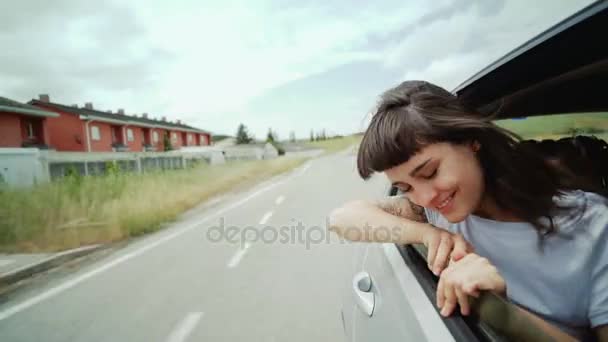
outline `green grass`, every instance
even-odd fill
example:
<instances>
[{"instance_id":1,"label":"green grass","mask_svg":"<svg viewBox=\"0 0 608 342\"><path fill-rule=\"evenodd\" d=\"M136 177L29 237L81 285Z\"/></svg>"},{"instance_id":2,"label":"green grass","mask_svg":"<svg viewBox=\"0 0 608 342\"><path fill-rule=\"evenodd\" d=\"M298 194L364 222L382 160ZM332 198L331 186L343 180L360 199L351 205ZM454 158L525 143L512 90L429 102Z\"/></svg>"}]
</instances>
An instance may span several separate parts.
<instances>
[{"instance_id":1,"label":"green grass","mask_svg":"<svg viewBox=\"0 0 608 342\"><path fill-rule=\"evenodd\" d=\"M0 191L0 252L45 252L63 250L88 244L112 242L158 230L164 223L176 219L178 215L213 196L246 186L294 168L303 163L306 159L292 159L279 158L271 160L236 162L213 166L203 165L190 169L142 174L117 173L101 177L68 177L64 180L41 185L28 189L4 189Z\"/></svg>"},{"instance_id":2,"label":"green grass","mask_svg":"<svg viewBox=\"0 0 608 342\"><path fill-rule=\"evenodd\" d=\"M530 117L523 120L500 120L496 121L497 124L518 134L527 139L539 139L556 138L571 135L574 133L579 134L591 134L605 138L608 131L608 113L580 113L576 114L570 114Z\"/></svg>"},{"instance_id":3,"label":"green grass","mask_svg":"<svg viewBox=\"0 0 608 342\"><path fill-rule=\"evenodd\" d=\"M315 148L319 148L325 150L324 154L329 154L341 151L353 145L359 144L361 141L362 135L351 135L338 138L336 138L318 141L310 142L306 142L307 145Z\"/></svg>"}]
</instances>

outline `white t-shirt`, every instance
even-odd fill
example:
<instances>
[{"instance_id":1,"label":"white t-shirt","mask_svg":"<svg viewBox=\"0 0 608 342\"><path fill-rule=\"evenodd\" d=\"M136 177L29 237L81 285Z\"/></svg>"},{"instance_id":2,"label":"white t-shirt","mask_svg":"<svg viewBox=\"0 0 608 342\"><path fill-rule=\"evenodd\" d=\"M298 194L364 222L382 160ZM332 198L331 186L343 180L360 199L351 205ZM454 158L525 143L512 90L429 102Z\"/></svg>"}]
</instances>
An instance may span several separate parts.
<instances>
[{"instance_id":1,"label":"white t-shirt","mask_svg":"<svg viewBox=\"0 0 608 342\"><path fill-rule=\"evenodd\" d=\"M594 193L583 192L579 190L555 198L556 203L583 208L577 215L566 215L554 217L554 222L557 226L559 234L546 237L541 251L538 243L539 239L537 231L529 223L517 222L501 222L470 215L464 221L454 224L449 222L435 210L425 209L428 223L461 235L474 246L477 254L490 260L497 268L507 283L507 296L510 300L560 327L566 332L583 339L592 327L608 324L608 209L607 199Z\"/></svg>"}]
</instances>

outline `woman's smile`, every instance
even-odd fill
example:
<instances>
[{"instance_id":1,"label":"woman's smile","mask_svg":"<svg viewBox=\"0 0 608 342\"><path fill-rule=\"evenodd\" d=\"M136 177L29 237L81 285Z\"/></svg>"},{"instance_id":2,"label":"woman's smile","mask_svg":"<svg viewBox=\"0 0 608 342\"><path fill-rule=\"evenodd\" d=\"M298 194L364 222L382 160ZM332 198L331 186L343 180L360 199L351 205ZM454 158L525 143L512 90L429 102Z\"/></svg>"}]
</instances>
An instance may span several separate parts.
<instances>
[{"instance_id":1,"label":"woman's smile","mask_svg":"<svg viewBox=\"0 0 608 342\"><path fill-rule=\"evenodd\" d=\"M447 214L453 207L454 200L453 202L453 200L456 193L456 191L454 191L443 200L436 207L436 209L440 211L443 215Z\"/></svg>"}]
</instances>

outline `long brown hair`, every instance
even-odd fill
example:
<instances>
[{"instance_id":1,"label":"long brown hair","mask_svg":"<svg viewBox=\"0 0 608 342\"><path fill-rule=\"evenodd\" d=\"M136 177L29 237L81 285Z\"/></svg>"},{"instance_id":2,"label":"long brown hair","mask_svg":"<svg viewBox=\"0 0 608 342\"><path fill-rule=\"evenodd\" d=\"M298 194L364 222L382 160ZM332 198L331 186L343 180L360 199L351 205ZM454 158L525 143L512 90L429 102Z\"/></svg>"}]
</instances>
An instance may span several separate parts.
<instances>
[{"instance_id":1,"label":"long brown hair","mask_svg":"<svg viewBox=\"0 0 608 342\"><path fill-rule=\"evenodd\" d=\"M572 187L562 182L556 170L543 160L541 156L531 149L520 148L520 137L513 133L494 124L492 116L485 116L466 106L454 95L442 88L424 81L406 81L382 95L376 111L359 147L357 164L359 175L366 180L375 172L381 172L406 162L423 148L433 143L446 142L454 144L463 144L475 141L482 146L477 155L484 174L485 190L500 208L532 224L541 236L557 231L552 217L565 208L559 207L553 202L553 197Z\"/></svg>"}]
</instances>

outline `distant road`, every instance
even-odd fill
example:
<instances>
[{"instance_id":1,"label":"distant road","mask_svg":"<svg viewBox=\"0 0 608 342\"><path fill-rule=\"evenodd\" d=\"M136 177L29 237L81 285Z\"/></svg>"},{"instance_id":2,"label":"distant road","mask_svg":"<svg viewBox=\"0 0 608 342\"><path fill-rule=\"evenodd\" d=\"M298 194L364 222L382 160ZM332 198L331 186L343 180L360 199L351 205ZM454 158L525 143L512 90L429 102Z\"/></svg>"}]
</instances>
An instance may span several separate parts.
<instances>
[{"instance_id":1,"label":"distant road","mask_svg":"<svg viewBox=\"0 0 608 342\"><path fill-rule=\"evenodd\" d=\"M386 184L380 176L365 183L357 177L353 154L343 153L317 159L291 174L267 182L246 193L228 199L216 207L190 212L183 220L160 232L143 239L66 277L52 279L34 289L29 289L0 305L0 341L171 341L343 341L343 334L340 317L341 302L349 285L353 254L361 245L339 243L334 236L332 244L324 241L325 217L332 208L351 198L375 197L383 195ZM225 228L234 225L236 233L235 243L209 241L220 237L219 230L210 228L219 226L223 218ZM263 231L265 241L238 242L238 232L245 231L252 238L261 239Z\"/></svg>"}]
</instances>

